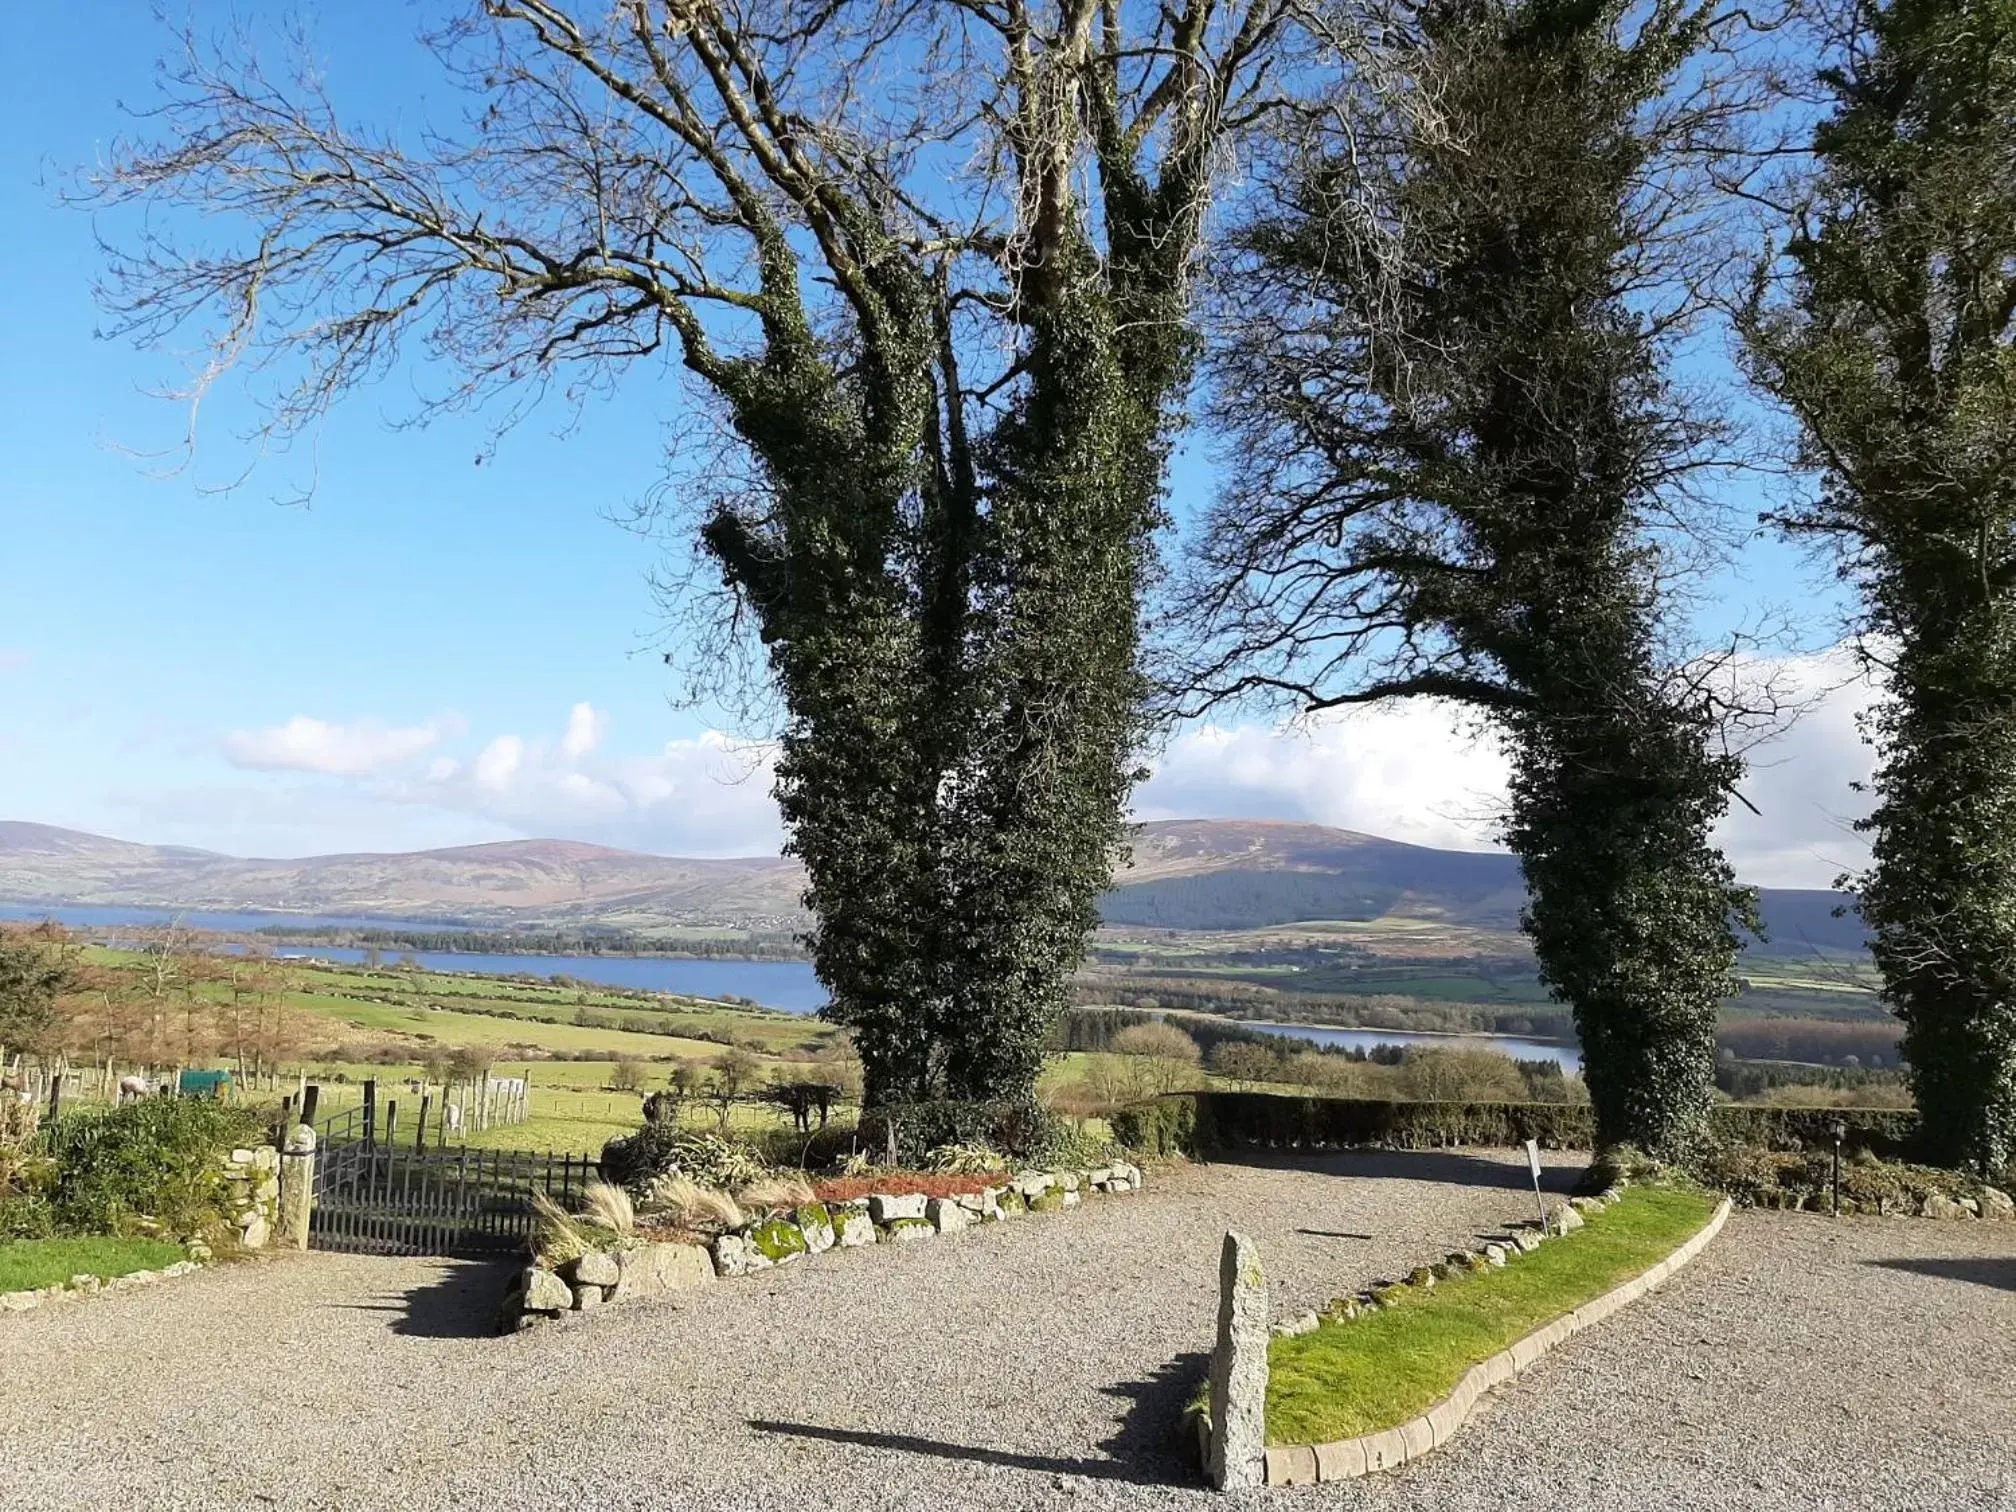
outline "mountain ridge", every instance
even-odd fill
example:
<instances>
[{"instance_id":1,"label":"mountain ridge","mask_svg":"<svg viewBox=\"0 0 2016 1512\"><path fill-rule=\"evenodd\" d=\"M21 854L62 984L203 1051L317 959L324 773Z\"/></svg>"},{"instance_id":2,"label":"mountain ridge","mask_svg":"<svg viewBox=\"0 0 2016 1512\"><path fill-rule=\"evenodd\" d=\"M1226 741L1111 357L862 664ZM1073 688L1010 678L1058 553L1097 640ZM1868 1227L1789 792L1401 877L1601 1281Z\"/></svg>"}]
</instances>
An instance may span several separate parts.
<instances>
[{"instance_id":1,"label":"mountain ridge","mask_svg":"<svg viewBox=\"0 0 2016 1512\"><path fill-rule=\"evenodd\" d=\"M237 857L194 848L150 845L23 821L0 821L0 901L21 905L78 905L311 915L328 913L497 925L717 926L792 930L802 925L803 868L785 857L696 858L662 856L568 840L523 839L409 852L355 852L296 858ZM1152 929L1233 930L1324 920L1419 920L1514 931L1526 895L1516 859L1504 852L1443 850L1299 821L1237 819L1152 821L1135 829L1131 858L1102 904L1108 924ZM1860 925L1832 916L1842 896L1818 890L1765 889L1769 932L1824 949L1857 950Z\"/></svg>"}]
</instances>

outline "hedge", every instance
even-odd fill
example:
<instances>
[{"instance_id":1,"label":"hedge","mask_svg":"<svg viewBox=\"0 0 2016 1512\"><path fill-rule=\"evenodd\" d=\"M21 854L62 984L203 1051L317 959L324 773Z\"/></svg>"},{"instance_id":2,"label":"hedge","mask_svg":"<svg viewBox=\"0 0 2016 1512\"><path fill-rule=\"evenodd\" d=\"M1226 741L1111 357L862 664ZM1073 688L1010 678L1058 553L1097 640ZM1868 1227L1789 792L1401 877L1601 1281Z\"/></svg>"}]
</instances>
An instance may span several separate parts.
<instances>
[{"instance_id":1,"label":"hedge","mask_svg":"<svg viewBox=\"0 0 2016 1512\"><path fill-rule=\"evenodd\" d=\"M1195 1157L1242 1149L1282 1149L1366 1146L1407 1149L1459 1146L1511 1147L1532 1138L1545 1148L1588 1149L1595 1139L1592 1111L1584 1104L1481 1102L1402 1102L1250 1092L1205 1090L1169 1094L1123 1110L1112 1118L1116 1138L1137 1154L1153 1159L1179 1154ZM1713 1112L1713 1129L1728 1142L1788 1150L1832 1148L1831 1125L1838 1119L1848 1127L1844 1148L1890 1158L1907 1149L1916 1130L1916 1114L1892 1110L1776 1108L1723 1104Z\"/></svg>"}]
</instances>

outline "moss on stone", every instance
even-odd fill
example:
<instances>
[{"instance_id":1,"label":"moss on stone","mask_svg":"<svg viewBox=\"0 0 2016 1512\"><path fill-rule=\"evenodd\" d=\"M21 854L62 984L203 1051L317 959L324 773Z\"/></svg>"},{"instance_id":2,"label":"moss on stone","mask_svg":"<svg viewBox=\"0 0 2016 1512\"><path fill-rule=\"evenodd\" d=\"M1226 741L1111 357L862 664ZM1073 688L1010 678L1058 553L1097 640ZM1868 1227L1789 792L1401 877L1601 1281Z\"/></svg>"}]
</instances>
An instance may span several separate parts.
<instances>
[{"instance_id":1,"label":"moss on stone","mask_svg":"<svg viewBox=\"0 0 2016 1512\"><path fill-rule=\"evenodd\" d=\"M880 1235L882 1242L889 1243L913 1242L918 1239L934 1236L937 1228L928 1220L919 1218L898 1218L883 1226Z\"/></svg>"},{"instance_id":2,"label":"moss on stone","mask_svg":"<svg viewBox=\"0 0 2016 1512\"><path fill-rule=\"evenodd\" d=\"M792 1257L806 1253L808 1248L803 1231L795 1224L781 1217L773 1217L754 1225L745 1232L745 1239L759 1253L773 1263L779 1263Z\"/></svg>"},{"instance_id":3,"label":"moss on stone","mask_svg":"<svg viewBox=\"0 0 2016 1512\"><path fill-rule=\"evenodd\" d=\"M1066 1206L1064 1190L1053 1187L1028 1200L1027 1207L1030 1212L1048 1212L1061 1210Z\"/></svg>"}]
</instances>

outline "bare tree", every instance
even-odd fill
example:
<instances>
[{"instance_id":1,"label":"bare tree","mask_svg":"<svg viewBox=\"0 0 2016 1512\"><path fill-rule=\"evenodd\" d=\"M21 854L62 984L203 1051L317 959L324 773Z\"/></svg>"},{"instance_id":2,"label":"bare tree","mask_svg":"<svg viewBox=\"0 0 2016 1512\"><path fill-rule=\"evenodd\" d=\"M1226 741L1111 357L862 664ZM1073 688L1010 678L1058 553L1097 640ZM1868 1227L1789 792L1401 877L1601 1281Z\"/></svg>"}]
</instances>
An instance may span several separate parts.
<instances>
[{"instance_id":1,"label":"bare tree","mask_svg":"<svg viewBox=\"0 0 2016 1512\"><path fill-rule=\"evenodd\" d=\"M1387 4L1357 12L1380 21L1339 35L1324 108L1287 117L1227 277L1217 389L1242 460L1203 536L1178 621L1190 644L1178 680L1198 704L1247 697L1307 713L1397 698L1441 697L1506 739L1514 766L1504 838L1521 859L1532 900L1526 918L1545 982L1576 1012L1603 1138L1676 1154L1699 1136L1713 1098L1714 1022L1750 903L1709 838L1740 773L1745 710L1730 701L1730 658L1676 655L1677 586L1712 540L1698 479L1729 463L1725 426L1672 379L1672 356L1730 267L1719 205L1752 160L1755 82L1717 55L1741 19L1710 4L1552 6L1544 0L1477 0L1456 6Z\"/></svg>"},{"instance_id":2,"label":"bare tree","mask_svg":"<svg viewBox=\"0 0 2016 1512\"><path fill-rule=\"evenodd\" d=\"M573 393L594 392L638 359L673 356L695 383L718 443L684 458L729 635L756 632L785 711L777 789L794 849L808 865L813 954L837 1019L856 1030L870 1098L1027 1094L1110 872L1142 727L1136 616L1151 562L1166 438L1189 372L1188 277L1222 143L1252 109L1266 51L1286 23L1288 0L852 0L633 0L581 12L553 0L488 0L432 39L443 68L472 100L466 121L410 140L345 127L308 67L277 78L252 56L184 46L148 142L124 145L95 187L100 203L186 206L249 235L221 250L165 245L143 226L114 253L107 298L129 336L156 342L195 323L210 336L195 395L235 364L264 378L270 438L287 439L416 345L459 374L440 405L508 395L507 419L568 370Z\"/></svg>"}]
</instances>

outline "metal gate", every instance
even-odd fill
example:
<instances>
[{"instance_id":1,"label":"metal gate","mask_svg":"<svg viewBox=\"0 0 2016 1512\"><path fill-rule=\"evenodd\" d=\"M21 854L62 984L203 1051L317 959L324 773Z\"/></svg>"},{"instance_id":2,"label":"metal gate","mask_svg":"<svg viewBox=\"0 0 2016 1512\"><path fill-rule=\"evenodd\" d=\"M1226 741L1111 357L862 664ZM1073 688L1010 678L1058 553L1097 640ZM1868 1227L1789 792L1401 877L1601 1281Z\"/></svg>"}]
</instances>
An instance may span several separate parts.
<instances>
[{"instance_id":1,"label":"metal gate","mask_svg":"<svg viewBox=\"0 0 2016 1512\"><path fill-rule=\"evenodd\" d=\"M402 1148L372 1139L326 1143L316 1153L310 1248L345 1252L412 1256L496 1253L524 1250L532 1229L532 1195L542 1191L567 1207L596 1175L591 1157L506 1151Z\"/></svg>"}]
</instances>

